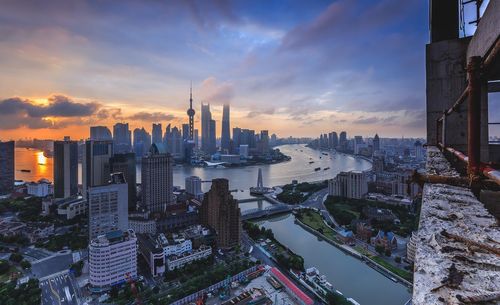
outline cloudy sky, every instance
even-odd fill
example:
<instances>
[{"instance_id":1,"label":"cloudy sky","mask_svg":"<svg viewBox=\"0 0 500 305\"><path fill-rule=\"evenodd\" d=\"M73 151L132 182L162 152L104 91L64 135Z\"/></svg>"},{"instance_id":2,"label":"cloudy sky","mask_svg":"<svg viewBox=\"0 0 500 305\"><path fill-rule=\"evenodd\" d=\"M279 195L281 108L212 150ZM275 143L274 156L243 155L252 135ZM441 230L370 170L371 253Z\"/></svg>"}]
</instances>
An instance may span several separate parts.
<instances>
[{"instance_id":1,"label":"cloudy sky","mask_svg":"<svg viewBox=\"0 0 500 305\"><path fill-rule=\"evenodd\" d=\"M424 136L425 127L425 45L428 41L427 1L418 0L256 1L161 1L157 0L131 1L40 1L0 0L0 138L50 137L56 139L68 134L77 139L88 137L88 125L112 125L119 121L129 122L133 128L143 126L150 131L152 122L179 125L187 121L186 111L191 80L198 123L201 102L210 102L219 128L223 103L231 103L232 126L268 130L281 136L315 136L321 132L346 130L348 134L370 136L377 132L383 136Z\"/></svg>"}]
</instances>

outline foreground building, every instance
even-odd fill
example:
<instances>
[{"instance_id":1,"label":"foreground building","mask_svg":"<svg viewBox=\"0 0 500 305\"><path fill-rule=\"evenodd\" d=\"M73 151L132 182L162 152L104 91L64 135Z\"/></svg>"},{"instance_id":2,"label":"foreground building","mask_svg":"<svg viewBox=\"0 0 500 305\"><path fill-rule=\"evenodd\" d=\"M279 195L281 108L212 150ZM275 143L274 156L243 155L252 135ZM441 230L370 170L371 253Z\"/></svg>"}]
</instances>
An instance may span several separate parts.
<instances>
[{"instance_id":1,"label":"foreground building","mask_svg":"<svg viewBox=\"0 0 500 305\"><path fill-rule=\"evenodd\" d=\"M227 179L220 178L212 180L212 185L210 191L205 194L200 210L200 219L201 223L214 229L217 235L217 246L221 248L231 248L239 245L241 236L240 208L236 199L235 200L229 191L229 184Z\"/></svg>"},{"instance_id":2,"label":"foreground building","mask_svg":"<svg viewBox=\"0 0 500 305\"><path fill-rule=\"evenodd\" d=\"M120 230L124 231L128 229L128 186L124 178L123 174L112 174L110 183L107 185L93 187L88 190L89 224L89 240L91 240L102 234L115 230Z\"/></svg>"},{"instance_id":3,"label":"foreground building","mask_svg":"<svg viewBox=\"0 0 500 305\"><path fill-rule=\"evenodd\" d=\"M416 238L412 305L468 304L498 304L500 287L499 250L500 231L498 227L499 212L498 205L500 178L500 169L490 162L500 163L500 145L489 142L489 118L494 116L488 113L488 93L499 91L500 67L500 1L462 1L443 0L430 2L430 43L426 46L427 140L426 171L415 176L423 183L422 200L419 227ZM473 37L459 37L460 22L468 23L478 23ZM477 13L473 20L464 20L458 16L466 3L473 8L476 4Z\"/></svg>"},{"instance_id":4,"label":"foreground building","mask_svg":"<svg viewBox=\"0 0 500 305\"><path fill-rule=\"evenodd\" d=\"M122 231L118 230L101 235L91 241L89 247L89 277L90 285L95 289L104 289L126 282L128 278L136 279L137 275L137 239L133 230Z\"/></svg>"},{"instance_id":5,"label":"foreground building","mask_svg":"<svg viewBox=\"0 0 500 305\"><path fill-rule=\"evenodd\" d=\"M14 185L14 178L15 180L14 172L15 164L14 166L15 146L15 141L3 142L0 141L0 195L12 192Z\"/></svg>"},{"instance_id":6,"label":"foreground building","mask_svg":"<svg viewBox=\"0 0 500 305\"><path fill-rule=\"evenodd\" d=\"M91 187L104 185L108 183L110 175L109 165L109 161L113 154L113 142L110 140L103 141L97 140L90 140L85 142L84 153L83 151L82 174L83 194L86 199L87 190Z\"/></svg>"},{"instance_id":7,"label":"foreground building","mask_svg":"<svg viewBox=\"0 0 500 305\"><path fill-rule=\"evenodd\" d=\"M146 207L151 213L164 213L169 205L175 204L175 201L173 191L173 172L172 170L174 161L170 154L168 154L164 145L159 143L154 143L151 147L148 155L142 159L141 175L142 197L142 205Z\"/></svg>"},{"instance_id":8,"label":"foreground building","mask_svg":"<svg viewBox=\"0 0 500 305\"><path fill-rule=\"evenodd\" d=\"M133 211L136 207L137 201L136 169L136 161L134 153L125 153L123 154L115 154L110 160L109 164L111 173L123 173L125 181L128 185L128 209Z\"/></svg>"}]
</instances>

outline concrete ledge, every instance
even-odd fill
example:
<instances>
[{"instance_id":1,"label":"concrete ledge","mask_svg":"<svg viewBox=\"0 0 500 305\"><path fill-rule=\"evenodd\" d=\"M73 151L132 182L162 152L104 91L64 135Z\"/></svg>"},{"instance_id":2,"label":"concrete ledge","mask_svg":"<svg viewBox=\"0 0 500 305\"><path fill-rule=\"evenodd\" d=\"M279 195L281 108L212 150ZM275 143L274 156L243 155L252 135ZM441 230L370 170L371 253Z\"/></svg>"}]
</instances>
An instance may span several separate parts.
<instances>
[{"instance_id":1,"label":"concrete ledge","mask_svg":"<svg viewBox=\"0 0 500 305\"><path fill-rule=\"evenodd\" d=\"M417 246L415 264L413 299L413 305L464 304L464 299L471 304L478 304L482 300L494 299L480 304L498 304L500 295L500 256L494 252L500 251L500 231L496 220L475 197L469 189L440 184L425 184L423 191L423 197L419 228L417 235ZM437 149L429 147L428 166L427 170L433 173L455 175L454 171Z\"/></svg>"}]
</instances>

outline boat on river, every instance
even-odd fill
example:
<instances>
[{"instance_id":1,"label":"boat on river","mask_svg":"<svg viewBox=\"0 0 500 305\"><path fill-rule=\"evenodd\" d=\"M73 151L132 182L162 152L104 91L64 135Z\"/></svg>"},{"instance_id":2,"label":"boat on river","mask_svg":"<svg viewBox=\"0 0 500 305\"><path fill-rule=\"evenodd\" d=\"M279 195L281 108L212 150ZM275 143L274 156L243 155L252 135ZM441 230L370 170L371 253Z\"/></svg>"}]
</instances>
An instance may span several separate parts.
<instances>
[{"instance_id":1,"label":"boat on river","mask_svg":"<svg viewBox=\"0 0 500 305\"><path fill-rule=\"evenodd\" d=\"M321 170L321 167L318 167L313 170L317 171Z\"/></svg>"}]
</instances>

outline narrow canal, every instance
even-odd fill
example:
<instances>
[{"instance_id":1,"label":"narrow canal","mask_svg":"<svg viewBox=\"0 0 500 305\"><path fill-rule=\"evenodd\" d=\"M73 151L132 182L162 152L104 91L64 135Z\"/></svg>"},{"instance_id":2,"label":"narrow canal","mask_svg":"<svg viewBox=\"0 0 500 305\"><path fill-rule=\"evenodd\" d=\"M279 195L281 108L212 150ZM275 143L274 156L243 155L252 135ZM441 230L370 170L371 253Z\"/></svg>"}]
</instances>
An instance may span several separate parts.
<instances>
[{"instance_id":1,"label":"narrow canal","mask_svg":"<svg viewBox=\"0 0 500 305\"><path fill-rule=\"evenodd\" d=\"M264 220L258 221L258 224L272 230L276 239L304 258L305 268L312 267L317 267L321 274L325 275L334 288L340 291L347 297L352 297L358 302L363 305L402 305L412 296L407 288L401 284L395 282L374 270L358 259L346 254L332 245L322 240L305 230L294 222L294 216L291 214L275 217Z\"/></svg>"}]
</instances>

